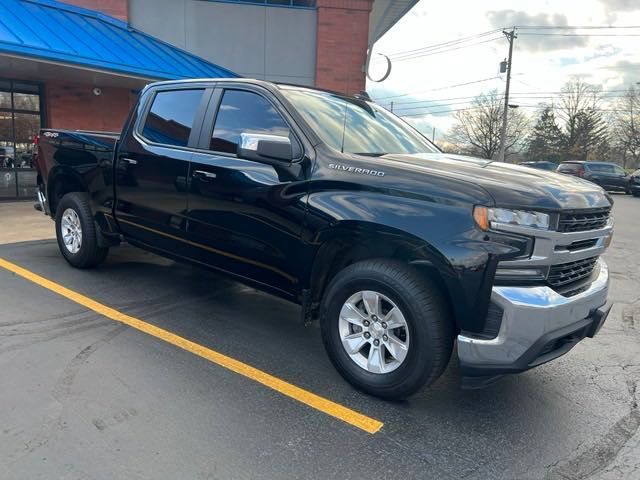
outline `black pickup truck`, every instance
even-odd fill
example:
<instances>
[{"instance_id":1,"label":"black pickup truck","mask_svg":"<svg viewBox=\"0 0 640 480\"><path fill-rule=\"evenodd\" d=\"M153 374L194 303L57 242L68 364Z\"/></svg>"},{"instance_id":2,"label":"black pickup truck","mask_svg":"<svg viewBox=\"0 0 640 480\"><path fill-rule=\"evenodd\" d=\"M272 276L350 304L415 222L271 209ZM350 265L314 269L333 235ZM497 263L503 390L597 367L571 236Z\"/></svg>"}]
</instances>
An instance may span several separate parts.
<instances>
[{"instance_id":1,"label":"black pickup truck","mask_svg":"<svg viewBox=\"0 0 640 480\"><path fill-rule=\"evenodd\" d=\"M61 255L76 268L94 267L105 259L108 249L123 241L165 256L223 272L251 285L300 304L303 322L319 321L324 344L335 367L351 384L378 397L404 397L435 381L447 366L455 343L464 386L479 387L504 374L527 370L564 354L583 338L594 336L608 315L608 268L600 257L612 239L611 198L595 184L555 173L443 153L413 128L362 95L353 97L314 89L250 80L210 79L156 83L144 89L121 134L45 129L41 132L38 158L39 208L54 219Z\"/></svg>"}]
</instances>

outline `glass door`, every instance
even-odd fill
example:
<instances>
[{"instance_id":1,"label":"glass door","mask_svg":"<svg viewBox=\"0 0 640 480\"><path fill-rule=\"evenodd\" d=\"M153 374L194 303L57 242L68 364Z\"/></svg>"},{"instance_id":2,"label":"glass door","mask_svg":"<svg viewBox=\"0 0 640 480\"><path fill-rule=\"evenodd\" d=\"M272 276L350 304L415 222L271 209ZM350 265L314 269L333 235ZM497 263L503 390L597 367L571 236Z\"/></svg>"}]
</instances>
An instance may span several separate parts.
<instances>
[{"instance_id":1,"label":"glass door","mask_svg":"<svg viewBox=\"0 0 640 480\"><path fill-rule=\"evenodd\" d=\"M0 199L17 198L34 198L36 191L36 174L33 157L35 153L34 138L43 124L41 94L41 88L39 84L14 80L0 80Z\"/></svg>"}]
</instances>

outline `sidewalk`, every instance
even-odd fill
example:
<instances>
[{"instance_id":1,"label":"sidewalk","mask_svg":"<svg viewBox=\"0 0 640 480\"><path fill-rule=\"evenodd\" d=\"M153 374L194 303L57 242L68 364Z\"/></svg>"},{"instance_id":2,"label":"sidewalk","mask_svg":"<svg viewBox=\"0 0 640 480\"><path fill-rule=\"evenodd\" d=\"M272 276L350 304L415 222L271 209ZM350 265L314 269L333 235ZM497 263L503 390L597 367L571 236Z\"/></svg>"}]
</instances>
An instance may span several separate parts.
<instances>
[{"instance_id":1,"label":"sidewalk","mask_svg":"<svg viewBox=\"0 0 640 480\"><path fill-rule=\"evenodd\" d=\"M35 201L18 201L14 202L0 202L0 244L5 244L26 241L48 239L55 238L55 227L53 222L43 214L33 208Z\"/></svg>"}]
</instances>

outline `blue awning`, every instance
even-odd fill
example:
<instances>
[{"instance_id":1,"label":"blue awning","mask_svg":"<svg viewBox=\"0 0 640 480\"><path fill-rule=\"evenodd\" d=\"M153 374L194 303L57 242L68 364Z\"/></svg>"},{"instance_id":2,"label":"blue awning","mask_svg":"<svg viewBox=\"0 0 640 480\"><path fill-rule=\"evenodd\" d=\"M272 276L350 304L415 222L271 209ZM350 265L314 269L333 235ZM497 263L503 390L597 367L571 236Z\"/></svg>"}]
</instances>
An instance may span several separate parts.
<instances>
[{"instance_id":1,"label":"blue awning","mask_svg":"<svg viewBox=\"0 0 640 480\"><path fill-rule=\"evenodd\" d=\"M52 0L0 0L0 54L32 58L149 79L166 79L228 77L239 77L237 74L135 29L131 28L127 23L95 11L73 6Z\"/></svg>"}]
</instances>

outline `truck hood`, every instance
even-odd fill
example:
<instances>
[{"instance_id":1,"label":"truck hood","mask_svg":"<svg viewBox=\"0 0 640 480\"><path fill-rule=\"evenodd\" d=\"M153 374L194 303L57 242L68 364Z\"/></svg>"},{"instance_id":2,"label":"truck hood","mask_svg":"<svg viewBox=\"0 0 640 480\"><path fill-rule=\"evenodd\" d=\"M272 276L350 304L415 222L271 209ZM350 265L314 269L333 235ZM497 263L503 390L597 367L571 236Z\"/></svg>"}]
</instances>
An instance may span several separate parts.
<instances>
[{"instance_id":1,"label":"truck hood","mask_svg":"<svg viewBox=\"0 0 640 480\"><path fill-rule=\"evenodd\" d=\"M425 175L425 183L431 175L449 177L480 186L492 196L497 206L520 208L554 210L579 209L610 207L612 202L604 190L596 184L576 177L500 162L458 155L436 153L432 154L401 155L389 154L378 158L380 169L400 169L413 175Z\"/></svg>"}]
</instances>

